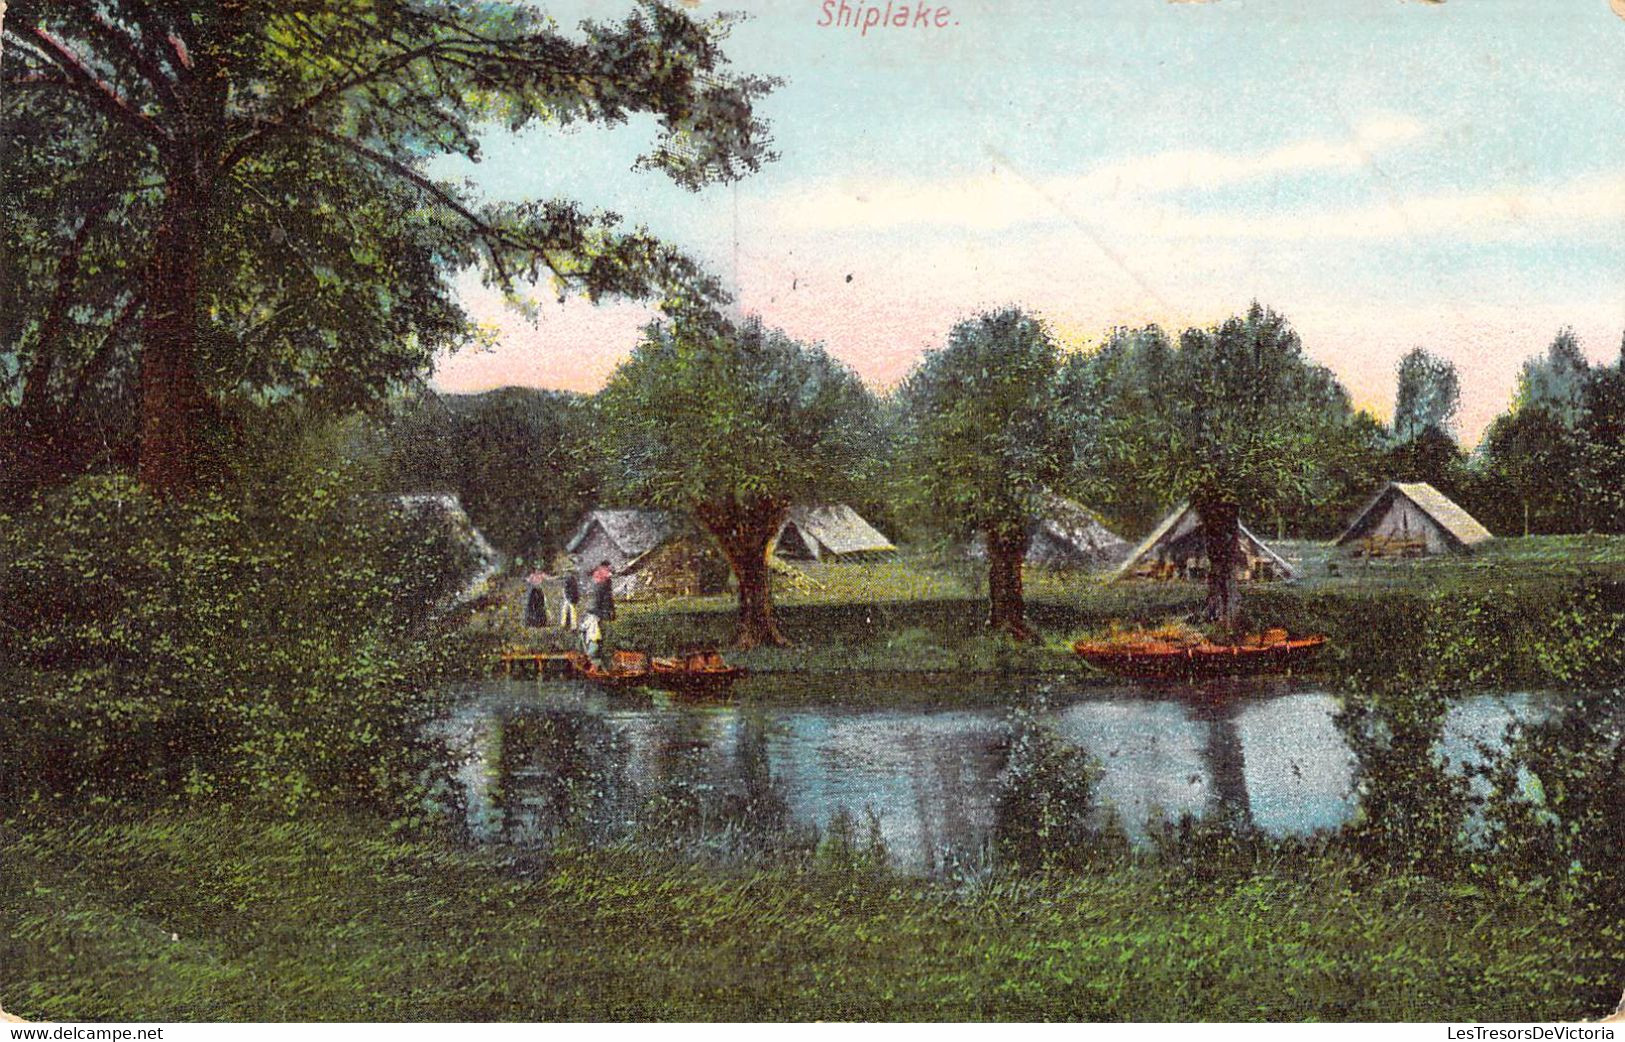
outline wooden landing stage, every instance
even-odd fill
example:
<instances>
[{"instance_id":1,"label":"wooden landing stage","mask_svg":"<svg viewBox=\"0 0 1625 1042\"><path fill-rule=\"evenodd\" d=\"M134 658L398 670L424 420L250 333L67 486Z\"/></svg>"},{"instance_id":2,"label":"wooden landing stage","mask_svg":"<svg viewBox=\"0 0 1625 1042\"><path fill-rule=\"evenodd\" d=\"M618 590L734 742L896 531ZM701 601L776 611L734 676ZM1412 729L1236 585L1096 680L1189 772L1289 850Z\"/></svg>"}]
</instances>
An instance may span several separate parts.
<instances>
[{"instance_id":1,"label":"wooden landing stage","mask_svg":"<svg viewBox=\"0 0 1625 1042\"><path fill-rule=\"evenodd\" d=\"M534 676L541 679L561 679L576 675L576 660L580 654L575 652L540 652L517 650L504 652L498 658L505 676Z\"/></svg>"}]
</instances>

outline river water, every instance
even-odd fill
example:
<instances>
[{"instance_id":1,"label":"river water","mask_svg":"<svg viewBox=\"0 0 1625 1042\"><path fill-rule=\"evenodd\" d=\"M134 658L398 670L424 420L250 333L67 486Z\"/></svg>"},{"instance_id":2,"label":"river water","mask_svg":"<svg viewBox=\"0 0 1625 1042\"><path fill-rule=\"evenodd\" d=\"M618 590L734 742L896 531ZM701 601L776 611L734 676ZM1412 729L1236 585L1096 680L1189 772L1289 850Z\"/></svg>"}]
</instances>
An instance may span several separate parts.
<instances>
[{"instance_id":1,"label":"river water","mask_svg":"<svg viewBox=\"0 0 1625 1042\"><path fill-rule=\"evenodd\" d=\"M976 679L833 677L806 679L796 701L751 698L749 685L729 704L690 704L655 695L609 695L575 683L491 682L465 688L444 727L458 762L470 834L478 841L535 847L566 833L588 841L618 838L655 818L694 835L809 834L845 813L867 830L875 822L894 866L924 873L983 849L992 827L994 800L1006 763L1015 705L1034 706L1030 718L1091 754L1101 767L1096 796L1116 813L1131 837L1144 838L1149 821L1225 811L1274 834L1299 834L1339 825L1356 812L1353 758L1333 720L1338 698L1311 683L1272 680L1221 682L1198 688L1122 684L1044 690L1028 686L975 690ZM1479 743L1499 744L1508 722L1538 712L1545 701L1530 695L1485 693L1464 698L1451 709L1437 753L1455 764L1476 759Z\"/></svg>"}]
</instances>

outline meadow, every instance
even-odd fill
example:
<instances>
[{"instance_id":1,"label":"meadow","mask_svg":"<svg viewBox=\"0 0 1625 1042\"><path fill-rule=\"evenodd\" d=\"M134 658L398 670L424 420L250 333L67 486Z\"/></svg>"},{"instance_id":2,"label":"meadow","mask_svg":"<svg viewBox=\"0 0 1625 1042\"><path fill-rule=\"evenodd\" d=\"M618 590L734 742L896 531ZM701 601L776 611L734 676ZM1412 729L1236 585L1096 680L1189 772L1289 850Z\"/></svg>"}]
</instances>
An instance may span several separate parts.
<instances>
[{"instance_id":1,"label":"meadow","mask_svg":"<svg viewBox=\"0 0 1625 1042\"><path fill-rule=\"evenodd\" d=\"M0 1003L29 1019L288 1020L911 1019L1532 1021L1597 1017L1612 1008L1621 982L1617 853L1611 771L1591 731L1557 733L1548 778L1592 804L1549 803L1567 824L1541 847L1547 806L1518 826L1529 806L1508 788L1502 846L1463 846L1460 808L1428 751L1442 706L1461 689L1510 683L1593 691L1618 684L1625 625L1625 538L1540 537L1499 541L1475 556L1368 566L1333 560L1321 544L1287 544L1301 581L1247 590L1246 610L1256 622L1329 633L1335 649L1322 665L1334 689L1346 691L1366 792L1361 817L1340 831L1283 842L1217 823L1135 850L1073 825L1088 809L1087 765L1038 763L1011 825L1040 856L1036 867L997 857L929 880L891 871L884 852L834 822L796 847L723 860L679 844L521 850L478 847L416 806L391 812L360 802L305 807L220 792L11 802L0 830ZM1033 573L1028 610L1045 638L1024 647L985 635L976 572L962 562L922 555L810 568L778 589L779 616L797 645L741 656L762 674L739 698L805 698L798 675L848 670L967 674L1087 678L1068 641L1116 622L1156 621L1194 610L1202 590L1186 585L1105 585L1098 576ZM727 640L734 606L727 596L625 606L612 635L625 645ZM473 647L560 634L522 629L514 587L495 610L470 623ZM1586 865L1566 878L1551 866Z\"/></svg>"},{"instance_id":2,"label":"meadow","mask_svg":"<svg viewBox=\"0 0 1625 1042\"><path fill-rule=\"evenodd\" d=\"M897 876L827 843L798 861L716 868L628 850L573 851L522 861L439 842L383 837L364 820L263 821L222 810L9 827L0 846L0 963L6 966L6 1008L37 1019L196 1020L1138 1020L1537 1021L1599 1016L1616 994L1601 938L1554 928L1566 911L1539 898L1512 898L1412 875L1376 873L1347 857L1265 859L1200 877L1150 863L1106 862L1086 874L988 875L950 885Z\"/></svg>"},{"instance_id":3,"label":"meadow","mask_svg":"<svg viewBox=\"0 0 1625 1042\"><path fill-rule=\"evenodd\" d=\"M791 648L760 648L734 657L760 675L859 671L982 674L1064 674L1086 680L1091 673L1070 650L1074 641L1121 625L1153 624L1193 615L1202 605L1203 587L1189 583L1112 583L1110 574L1027 569L1025 583L1028 617L1042 637L1022 646L986 633L985 577L975 563L939 553L908 550L895 556L843 563L797 564L775 581L775 608ZM1418 653L1430 617L1466 628L1484 624L1483 643L1499 635L1498 647L1481 649L1479 683L1516 684L1537 678L1546 667L1526 656L1516 637L1559 616L1576 591L1602 589L1616 599L1625 579L1625 536L1579 535L1498 539L1470 555L1369 562L1337 556L1328 543L1286 541L1273 545L1300 573L1296 582L1244 586L1243 613L1252 625L1327 634L1332 644L1320 667L1333 677L1354 674L1400 655ZM733 625L734 597L726 594L621 603L608 645L655 650L697 643L728 645ZM512 582L495 610L477 621L475 627L512 646L565 647L570 639L556 630L526 630L521 624L522 587Z\"/></svg>"}]
</instances>

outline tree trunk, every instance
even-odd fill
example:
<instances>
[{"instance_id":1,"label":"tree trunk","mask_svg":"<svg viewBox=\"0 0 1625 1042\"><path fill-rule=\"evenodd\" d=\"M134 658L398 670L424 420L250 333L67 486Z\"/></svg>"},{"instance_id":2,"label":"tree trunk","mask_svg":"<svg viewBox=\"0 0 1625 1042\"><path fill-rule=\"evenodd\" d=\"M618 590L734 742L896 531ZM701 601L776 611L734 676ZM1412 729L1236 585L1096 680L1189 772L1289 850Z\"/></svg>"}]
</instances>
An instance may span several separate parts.
<instances>
[{"instance_id":1,"label":"tree trunk","mask_svg":"<svg viewBox=\"0 0 1625 1042\"><path fill-rule=\"evenodd\" d=\"M147 275L140 369L141 428L140 435L139 477L142 484L160 495L184 494L197 482L201 430L212 409L198 377L196 366L200 253L204 239L202 217L205 208L199 193L171 184L161 224L156 232L153 263Z\"/></svg>"},{"instance_id":2,"label":"tree trunk","mask_svg":"<svg viewBox=\"0 0 1625 1042\"><path fill-rule=\"evenodd\" d=\"M776 500L753 500L743 503L703 504L696 507L696 514L712 535L727 560L736 580L738 597L735 648L745 650L760 646L787 646L790 642L779 629L773 611L771 596L771 578L767 560L771 543L787 513L788 505Z\"/></svg>"},{"instance_id":3,"label":"tree trunk","mask_svg":"<svg viewBox=\"0 0 1625 1042\"><path fill-rule=\"evenodd\" d=\"M1237 631L1240 603L1239 591L1235 576L1238 559L1239 525L1239 506L1234 503L1216 502L1202 504L1198 508L1202 524L1204 546L1208 560L1207 595L1204 611L1205 620L1219 624L1223 631L1233 639Z\"/></svg>"},{"instance_id":4,"label":"tree trunk","mask_svg":"<svg viewBox=\"0 0 1625 1042\"><path fill-rule=\"evenodd\" d=\"M985 531L989 566L988 578L990 602L988 622L989 628L1006 633L1018 640L1032 639L1036 633L1025 623L1022 572L1024 558L1030 543L1030 537L1024 529L1013 535L994 527Z\"/></svg>"}]
</instances>

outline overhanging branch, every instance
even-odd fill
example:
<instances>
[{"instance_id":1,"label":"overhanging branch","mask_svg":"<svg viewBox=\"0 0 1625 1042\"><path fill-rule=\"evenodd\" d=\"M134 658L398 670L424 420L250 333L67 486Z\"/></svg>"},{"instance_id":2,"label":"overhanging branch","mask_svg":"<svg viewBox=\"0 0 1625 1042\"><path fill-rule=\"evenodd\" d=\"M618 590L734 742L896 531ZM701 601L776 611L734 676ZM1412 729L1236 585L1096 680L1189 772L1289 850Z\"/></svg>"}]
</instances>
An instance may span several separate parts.
<instances>
[{"instance_id":1,"label":"overhanging branch","mask_svg":"<svg viewBox=\"0 0 1625 1042\"><path fill-rule=\"evenodd\" d=\"M73 51L49 32L36 26L27 30L27 37L36 42L44 56L53 64L62 69L73 82L79 86L81 94L107 115L131 127L143 135L163 145L171 143L168 134L151 118L135 110L117 90L85 65Z\"/></svg>"},{"instance_id":2,"label":"overhanging branch","mask_svg":"<svg viewBox=\"0 0 1625 1042\"><path fill-rule=\"evenodd\" d=\"M179 108L181 104L174 82L151 55L142 49L128 33L114 24L85 0L74 0L73 6L79 11L89 31L122 53L166 104Z\"/></svg>"}]
</instances>

